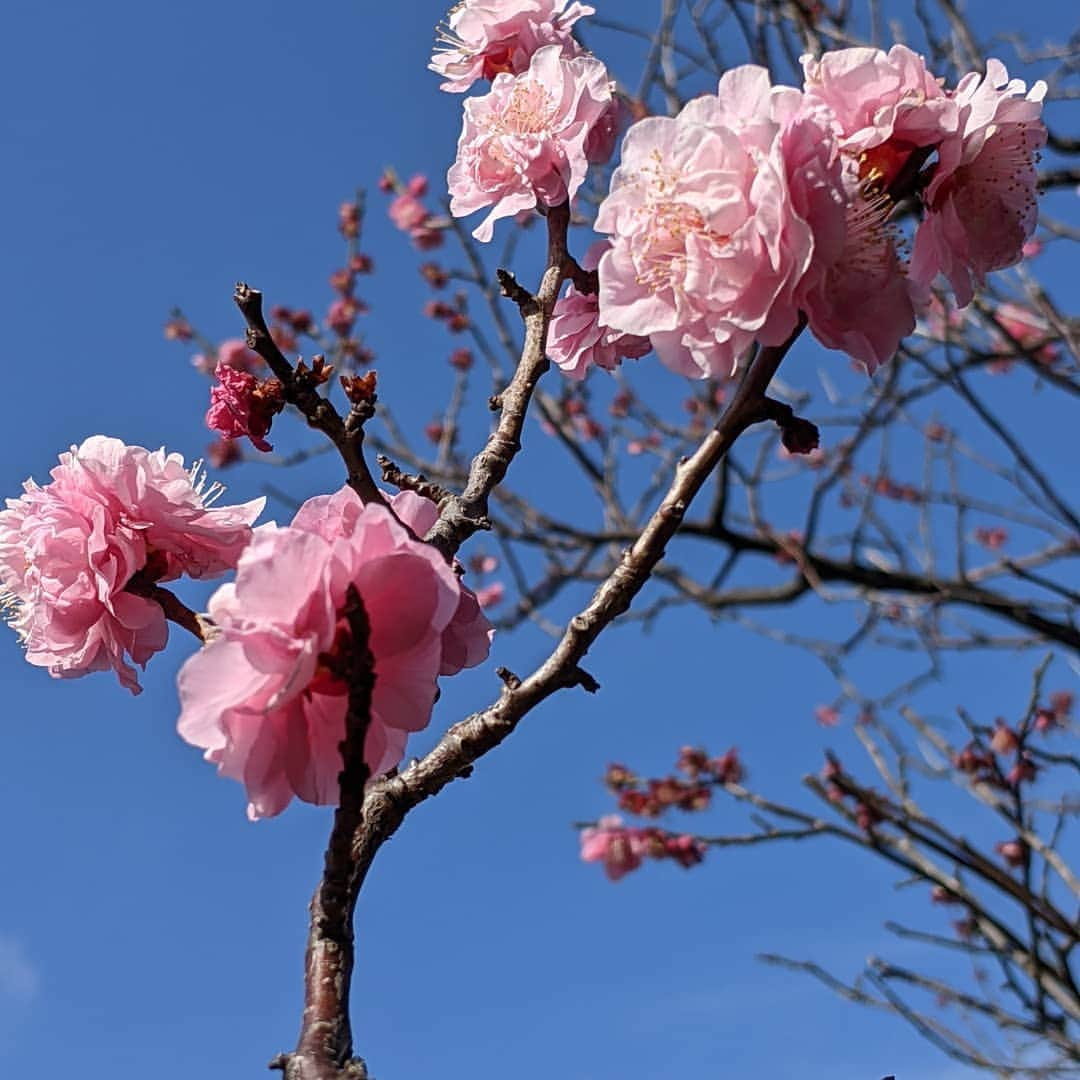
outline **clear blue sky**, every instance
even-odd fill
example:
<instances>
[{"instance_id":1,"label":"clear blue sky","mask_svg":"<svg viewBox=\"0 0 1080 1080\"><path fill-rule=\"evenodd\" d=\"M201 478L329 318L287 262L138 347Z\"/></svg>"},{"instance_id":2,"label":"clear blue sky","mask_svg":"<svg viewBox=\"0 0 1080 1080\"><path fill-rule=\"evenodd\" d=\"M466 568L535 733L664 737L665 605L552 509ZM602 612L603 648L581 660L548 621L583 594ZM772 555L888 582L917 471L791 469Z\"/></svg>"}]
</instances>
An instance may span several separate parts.
<instances>
[{"instance_id":1,"label":"clear blue sky","mask_svg":"<svg viewBox=\"0 0 1080 1080\"><path fill-rule=\"evenodd\" d=\"M415 813L381 855L360 904L354 1018L357 1045L378 1080L435 1075L454 1080L722 1077L957 1080L969 1074L941 1059L898 1022L852 1009L809 984L754 962L761 949L805 956L851 974L872 951L911 958L879 929L886 916L934 922L924 897L897 895L885 870L824 846L727 855L691 874L655 865L616 886L579 861L571 822L608 809L597 778L613 756L661 772L681 742L740 747L763 789L791 793L827 742L850 751L850 733L821 734L808 712L834 690L811 660L691 616L677 616L649 638L627 629L602 641L589 666L604 686L597 699L567 694L538 711L474 776ZM0 492L14 495L28 474L44 480L59 451L97 431L198 456L207 388L160 332L165 311L178 301L217 339L238 332L229 294L237 277L258 285L273 299L324 308L326 273L336 265L335 206L359 184L373 185L384 162L439 178L454 153L460 105L424 69L442 3L148 3L8 0L1 69L0 306L8 377L0 453ZM257 826L246 822L240 786L223 780L175 735L175 673L188 651L179 639L149 667L144 696L133 700L108 675L60 684L22 662L14 635L1 635L0 783L0 1060L8 1076L94 1080L234 1080L265 1075L265 1062L296 1039L307 900L317 878L330 814L301 805ZM388 225L375 192L367 242L379 271L364 287L384 397L429 416L445 386L445 338L415 314L423 298L412 253ZM992 713L1023 700L1030 666L1022 660L978 681L960 664L940 699ZM443 726L491 699L494 676L480 671L447 684L434 723ZM1023 11L1029 31L1062 37L1072 28L1067 0L1046 0ZM540 658L543 640L526 634L498 641L497 661L520 669ZM245 468L227 478L237 500L257 494L268 474ZM303 482L333 488L341 482L329 457ZM619 0L620 18L652 17L653 2ZM990 20L1006 5L980 2Z\"/></svg>"}]
</instances>

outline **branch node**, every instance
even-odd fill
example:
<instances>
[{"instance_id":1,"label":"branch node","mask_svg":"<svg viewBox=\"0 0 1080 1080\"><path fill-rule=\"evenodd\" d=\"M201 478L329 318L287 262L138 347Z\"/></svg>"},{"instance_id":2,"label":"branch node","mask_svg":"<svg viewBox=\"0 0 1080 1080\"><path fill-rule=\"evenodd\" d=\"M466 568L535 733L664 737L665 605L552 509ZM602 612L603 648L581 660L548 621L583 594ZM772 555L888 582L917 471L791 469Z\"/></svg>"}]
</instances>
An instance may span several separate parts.
<instances>
[{"instance_id":1,"label":"branch node","mask_svg":"<svg viewBox=\"0 0 1080 1080\"><path fill-rule=\"evenodd\" d=\"M765 417L774 421L780 429L782 446L791 454L808 454L820 445L820 434L818 428L810 421L796 415L791 406L771 398L766 397L763 402L763 410Z\"/></svg>"},{"instance_id":2,"label":"branch node","mask_svg":"<svg viewBox=\"0 0 1080 1080\"><path fill-rule=\"evenodd\" d=\"M576 686L581 686L588 694L595 694L600 688L599 682L589 673L577 665L568 673L567 680L567 689Z\"/></svg>"},{"instance_id":3,"label":"branch node","mask_svg":"<svg viewBox=\"0 0 1080 1080\"><path fill-rule=\"evenodd\" d=\"M512 691L517 690L521 683L521 678L505 666L501 666L496 669L496 674L508 689Z\"/></svg>"},{"instance_id":4,"label":"branch node","mask_svg":"<svg viewBox=\"0 0 1080 1080\"><path fill-rule=\"evenodd\" d=\"M529 315L535 312L538 308L536 297L520 284L512 272L500 267L495 272L503 295L517 304L523 316Z\"/></svg>"},{"instance_id":5,"label":"branch node","mask_svg":"<svg viewBox=\"0 0 1080 1080\"><path fill-rule=\"evenodd\" d=\"M399 489L412 491L438 504L451 497L451 493L440 485L427 479L423 473L408 474L384 454L378 454L376 460L381 470L383 481Z\"/></svg>"}]
</instances>

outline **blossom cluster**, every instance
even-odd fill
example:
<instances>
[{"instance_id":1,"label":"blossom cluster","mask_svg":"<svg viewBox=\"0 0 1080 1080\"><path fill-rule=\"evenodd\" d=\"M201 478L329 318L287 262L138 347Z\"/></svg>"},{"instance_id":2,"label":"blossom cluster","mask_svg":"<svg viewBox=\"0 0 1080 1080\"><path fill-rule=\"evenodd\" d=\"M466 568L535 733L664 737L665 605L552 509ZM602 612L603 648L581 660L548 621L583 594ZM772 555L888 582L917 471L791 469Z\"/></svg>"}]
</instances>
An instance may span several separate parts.
<instances>
[{"instance_id":1,"label":"blossom cluster","mask_svg":"<svg viewBox=\"0 0 1080 1080\"><path fill-rule=\"evenodd\" d=\"M62 455L49 483L41 487L29 479L20 498L7 500L7 509L0 513L0 590L10 621L25 646L27 660L61 679L101 670L115 669L121 684L137 694L141 687L129 660L143 668L151 656L165 647L168 633L162 604L138 593L179 577L212 578L234 567L252 536L252 525L264 506L264 498L233 506L213 506L222 489L206 483L198 464L188 470L179 455L129 446L114 438L94 435Z\"/></svg>"},{"instance_id":2,"label":"blossom cluster","mask_svg":"<svg viewBox=\"0 0 1080 1080\"><path fill-rule=\"evenodd\" d=\"M435 549L415 539L435 523L435 504L408 491L390 498L388 507L364 504L347 486L335 494L308 499L288 527L262 526L240 557L235 582L222 586L210 600L209 614L219 633L184 665L179 676L181 737L202 749L222 774L245 784L251 818L277 815L294 796L314 804L336 804L348 701L347 652L353 645L345 613L348 587L356 588L370 626L369 647L374 657L374 688L363 756L373 776L384 772L401 760L409 733L426 727L437 694L437 678L475 665L487 656L491 630L475 596Z\"/></svg>"},{"instance_id":3,"label":"blossom cluster","mask_svg":"<svg viewBox=\"0 0 1080 1080\"><path fill-rule=\"evenodd\" d=\"M735 748L711 759L704 749L684 746L675 765L682 775L651 779L639 778L622 764L609 765L604 778L605 785L617 798L620 809L633 815L655 818L672 809L694 812L706 809L710 805L712 787L740 784L746 773ZM587 862L602 862L609 880L617 880L639 867L645 859L672 859L685 868L699 864L705 857L706 844L691 835L669 831L653 826L627 827L618 815L607 815L594 825L582 829L579 837L581 859Z\"/></svg>"},{"instance_id":4,"label":"blossom cluster","mask_svg":"<svg viewBox=\"0 0 1080 1080\"><path fill-rule=\"evenodd\" d=\"M489 207L488 215L472 234L482 241L491 240L496 220L570 201L583 183L590 165L610 159L623 115L605 65L585 51L572 35L573 24L595 10L581 3L564 0L463 0L450 13L429 67L445 77L442 90L464 92L481 80L491 81L489 93L466 100L456 160L448 174L451 214L461 217Z\"/></svg>"},{"instance_id":5,"label":"blossom cluster","mask_svg":"<svg viewBox=\"0 0 1080 1080\"><path fill-rule=\"evenodd\" d=\"M723 74L716 94L693 99L674 117L648 117L631 126L623 142L620 162L594 224L610 245L599 261L596 324L582 330L580 297L570 291L555 308L550 345L557 364L577 379L592 365L611 368L620 351L597 352L596 341L648 340L662 363L688 377L727 376L750 344L779 345L789 338L803 317L821 344L847 353L871 371L891 357L931 298L931 284L941 274L964 306L989 272L1017 263L1036 223L1035 156L1047 137L1040 116L1045 85L1037 82L1030 91L996 60L988 61L985 76L968 75L951 91L943 89L919 55L899 44L887 53L862 47L803 58L804 88L773 87L764 68L746 65ZM893 213L902 198L918 197L924 210L909 260Z\"/></svg>"},{"instance_id":6,"label":"blossom cluster","mask_svg":"<svg viewBox=\"0 0 1080 1080\"><path fill-rule=\"evenodd\" d=\"M602 862L607 877L614 882L639 867L646 857L660 860L670 858L686 869L703 862L706 849L702 842L688 834L675 834L653 827L638 828L625 826L619 815L609 815L600 819L596 825L584 828L580 834L582 860L586 862Z\"/></svg>"}]
</instances>

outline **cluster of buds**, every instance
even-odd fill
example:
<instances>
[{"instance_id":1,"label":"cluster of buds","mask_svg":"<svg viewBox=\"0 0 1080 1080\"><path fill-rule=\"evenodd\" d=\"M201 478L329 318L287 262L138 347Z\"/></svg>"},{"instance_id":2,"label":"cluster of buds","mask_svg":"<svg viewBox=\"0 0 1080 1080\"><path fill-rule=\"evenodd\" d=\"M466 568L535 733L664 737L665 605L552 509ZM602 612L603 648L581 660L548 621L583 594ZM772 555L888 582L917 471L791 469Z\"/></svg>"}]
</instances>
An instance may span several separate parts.
<instances>
[{"instance_id":1,"label":"cluster of buds","mask_svg":"<svg viewBox=\"0 0 1080 1080\"><path fill-rule=\"evenodd\" d=\"M1037 731L1043 734L1066 726L1070 720L1074 702L1074 694L1069 691L1058 691L1051 694L1047 705L1041 706L1035 711L1034 726Z\"/></svg>"},{"instance_id":2,"label":"cluster of buds","mask_svg":"<svg viewBox=\"0 0 1080 1080\"><path fill-rule=\"evenodd\" d=\"M703 748L682 747L675 766L682 776L671 775L660 778L640 778L622 764L609 765L604 778L605 785L617 798L620 809L638 816L654 818L673 808L689 812L702 811L710 805L712 787L740 784L746 773L735 748L712 759Z\"/></svg>"},{"instance_id":3,"label":"cluster of buds","mask_svg":"<svg viewBox=\"0 0 1080 1080\"><path fill-rule=\"evenodd\" d=\"M1002 786L1002 777L993 753L988 750L973 739L953 757L953 766L957 771L970 777L972 781L998 787Z\"/></svg>"},{"instance_id":4,"label":"cluster of buds","mask_svg":"<svg viewBox=\"0 0 1080 1080\"><path fill-rule=\"evenodd\" d=\"M865 474L859 478L863 488L872 489L875 494L892 500L910 503L918 503L922 501L922 493L913 485L908 483L904 484L898 483L886 474L882 473L875 477Z\"/></svg>"},{"instance_id":5,"label":"cluster of buds","mask_svg":"<svg viewBox=\"0 0 1080 1080\"><path fill-rule=\"evenodd\" d=\"M388 194L395 194L388 211L392 223L401 231L407 234L415 247L421 250L431 250L442 245L447 221L432 214L422 201L428 190L428 179L420 174L415 175L406 183L402 183L392 169L386 168L378 182L379 189Z\"/></svg>"},{"instance_id":6,"label":"cluster of buds","mask_svg":"<svg viewBox=\"0 0 1080 1080\"><path fill-rule=\"evenodd\" d=\"M271 323L270 327L271 337L283 353L289 353L297 350L297 340L299 335L311 335L315 326L315 321L311 312L303 309L293 309L283 305L275 305L271 310Z\"/></svg>"},{"instance_id":7,"label":"cluster of buds","mask_svg":"<svg viewBox=\"0 0 1080 1080\"><path fill-rule=\"evenodd\" d=\"M469 328L471 324L468 312L468 304L466 295L462 292L455 295L453 303L434 299L427 301L423 308L423 314L428 318L443 322L446 328L450 333L455 334L463 332Z\"/></svg>"},{"instance_id":8,"label":"cluster of buds","mask_svg":"<svg viewBox=\"0 0 1080 1080\"><path fill-rule=\"evenodd\" d=\"M564 394L559 403L563 417L567 420L577 436L584 441L591 441L603 438L606 433L605 427L590 414L588 404L586 400L570 391Z\"/></svg>"},{"instance_id":9,"label":"cluster of buds","mask_svg":"<svg viewBox=\"0 0 1080 1080\"><path fill-rule=\"evenodd\" d=\"M885 819L876 802L879 797L872 791L866 793L876 798L871 801L857 796L846 790L841 781L845 774L839 760L830 752L826 756L826 763L819 774L824 784L826 796L830 802L837 806L845 806L849 797L855 801L851 809L857 826L865 832L871 832L877 824Z\"/></svg>"}]
</instances>

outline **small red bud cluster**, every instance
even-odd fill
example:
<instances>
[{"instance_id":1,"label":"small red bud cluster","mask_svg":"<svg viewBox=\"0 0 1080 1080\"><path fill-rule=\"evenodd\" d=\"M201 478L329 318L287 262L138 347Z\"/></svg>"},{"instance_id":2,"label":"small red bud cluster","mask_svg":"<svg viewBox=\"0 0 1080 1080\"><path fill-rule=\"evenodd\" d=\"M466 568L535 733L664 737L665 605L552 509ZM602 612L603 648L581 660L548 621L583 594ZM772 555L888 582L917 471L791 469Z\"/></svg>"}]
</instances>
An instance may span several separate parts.
<instances>
[{"instance_id":1,"label":"small red bud cluster","mask_svg":"<svg viewBox=\"0 0 1080 1080\"><path fill-rule=\"evenodd\" d=\"M710 758L703 748L683 747L675 765L682 776L671 775L660 778L639 778L623 765L617 763L609 766L603 782L617 798L620 809L638 816L655 818L672 808L694 813L709 808L713 787L740 783L746 774L735 747L718 757Z\"/></svg>"},{"instance_id":2,"label":"small red bud cluster","mask_svg":"<svg viewBox=\"0 0 1080 1080\"><path fill-rule=\"evenodd\" d=\"M1074 694L1070 691L1056 691L1050 695L1048 705L1042 706L1036 711L1034 722L1035 729L1043 734L1053 730L1067 726L1071 717L1074 701Z\"/></svg>"},{"instance_id":3,"label":"small red bud cluster","mask_svg":"<svg viewBox=\"0 0 1080 1080\"><path fill-rule=\"evenodd\" d=\"M629 456L638 456L644 453L657 450L662 444L662 438L660 434L654 431L643 438L629 440L626 445L626 451Z\"/></svg>"},{"instance_id":4,"label":"small red bud cluster","mask_svg":"<svg viewBox=\"0 0 1080 1080\"><path fill-rule=\"evenodd\" d=\"M423 313L426 317L443 322L450 333L460 333L468 329L471 324L467 307L467 299L464 293L459 293L455 296L453 304L440 300L430 300L423 306Z\"/></svg>"},{"instance_id":5,"label":"small red bud cluster","mask_svg":"<svg viewBox=\"0 0 1080 1080\"><path fill-rule=\"evenodd\" d=\"M883 473L875 477L865 474L860 477L860 481L864 488L871 488L875 494L897 501L912 503L920 503L923 499L922 494L913 484L899 484L886 474Z\"/></svg>"}]
</instances>

